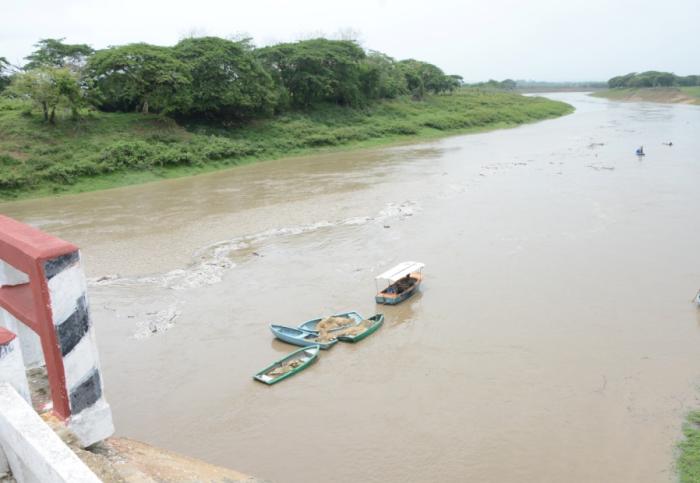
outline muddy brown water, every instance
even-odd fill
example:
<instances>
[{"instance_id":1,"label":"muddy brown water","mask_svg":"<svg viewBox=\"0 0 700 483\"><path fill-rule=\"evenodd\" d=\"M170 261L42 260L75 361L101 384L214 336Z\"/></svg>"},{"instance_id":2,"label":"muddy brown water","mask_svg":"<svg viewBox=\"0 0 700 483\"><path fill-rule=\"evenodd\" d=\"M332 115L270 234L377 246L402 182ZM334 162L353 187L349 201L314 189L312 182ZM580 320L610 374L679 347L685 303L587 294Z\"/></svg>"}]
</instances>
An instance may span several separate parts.
<instances>
[{"instance_id":1,"label":"muddy brown water","mask_svg":"<svg viewBox=\"0 0 700 483\"><path fill-rule=\"evenodd\" d=\"M119 433L278 482L538 481L673 481L675 448L685 412L700 405L700 313L690 300L700 285L700 107L614 102L568 93L553 95L577 106L575 115L512 129L406 145L274 161L196 177L81 195L0 205L0 211L81 245L89 277L91 305L98 334L107 395ZM251 375L294 348L273 340L267 326L271 322L294 325L315 317L345 310L386 313L385 327L357 345L338 344L304 372L271 388L252 381ZM374 305L374 275L399 262L412 259L427 263L422 292L397 308ZM648 155L640 160L633 151L643 144Z\"/></svg>"}]
</instances>

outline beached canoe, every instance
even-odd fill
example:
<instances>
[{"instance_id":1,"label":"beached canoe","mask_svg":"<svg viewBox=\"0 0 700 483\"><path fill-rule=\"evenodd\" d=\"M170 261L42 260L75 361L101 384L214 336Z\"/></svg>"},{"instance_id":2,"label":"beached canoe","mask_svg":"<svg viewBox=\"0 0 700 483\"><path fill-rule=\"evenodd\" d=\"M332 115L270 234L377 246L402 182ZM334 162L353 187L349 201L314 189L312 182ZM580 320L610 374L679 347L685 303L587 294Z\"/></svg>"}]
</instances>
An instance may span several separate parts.
<instances>
[{"instance_id":1,"label":"beached canoe","mask_svg":"<svg viewBox=\"0 0 700 483\"><path fill-rule=\"evenodd\" d=\"M320 347L316 345L301 348L289 354L268 366L253 377L254 379L269 385L274 384L303 370L316 360Z\"/></svg>"},{"instance_id":2,"label":"beached canoe","mask_svg":"<svg viewBox=\"0 0 700 483\"><path fill-rule=\"evenodd\" d=\"M363 317L358 313L354 311L349 312L337 314L330 317L347 318L348 322L347 326L344 326L329 330L330 333L337 331L342 330L348 327L356 325L362 321ZM325 319L323 318L316 318L303 323L296 327L299 329L311 332L318 332L317 327L318 323Z\"/></svg>"},{"instance_id":3,"label":"beached canoe","mask_svg":"<svg viewBox=\"0 0 700 483\"><path fill-rule=\"evenodd\" d=\"M319 342L317 333L279 325L271 324L270 328L275 337L285 342L296 345L305 346L317 345L322 349L326 350L333 346L338 340L334 338L324 342Z\"/></svg>"},{"instance_id":4,"label":"beached canoe","mask_svg":"<svg viewBox=\"0 0 700 483\"><path fill-rule=\"evenodd\" d=\"M382 325L384 321L384 314L376 314L368 319L369 325L362 331L357 333L339 334L337 339L344 342L352 342L352 343L360 341L377 331ZM349 332L355 332L363 324L361 323L355 328L351 328Z\"/></svg>"}]
</instances>

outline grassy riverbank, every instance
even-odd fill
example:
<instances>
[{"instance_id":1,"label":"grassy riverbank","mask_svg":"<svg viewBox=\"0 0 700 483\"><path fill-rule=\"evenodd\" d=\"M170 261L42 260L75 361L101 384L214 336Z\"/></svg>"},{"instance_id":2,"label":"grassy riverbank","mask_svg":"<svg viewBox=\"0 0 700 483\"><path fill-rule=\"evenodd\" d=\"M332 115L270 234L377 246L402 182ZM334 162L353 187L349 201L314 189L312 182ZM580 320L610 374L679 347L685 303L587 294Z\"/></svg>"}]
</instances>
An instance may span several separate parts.
<instances>
[{"instance_id":1,"label":"grassy riverbank","mask_svg":"<svg viewBox=\"0 0 700 483\"><path fill-rule=\"evenodd\" d=\"M700 411L693 411L688 415L686 424L684 428L685 439L679 445L680 453L677 465L679 477L681 483L694 483L700 481Z\"/></svg>"},{"instance_id":2,"label":"grassy riverbank","mask_svg":"<svg viewBox=\"0 0 700 483\"><path fill-rule=\"evenodd\" d=\"M619 101L635 102L644 101L649 102L672 103L680 103L700 105L700 87L697 86L693 87L660 87L638 88L617 88L604 90L593 93L592 96L606 98Z\"/></svg>"},{"instance_id":3,"label":"grassy riverbank","mask_svg":"<svg viewBox=\"0 0 700 483\"><path fill-rule=\"evenodd\" d=\"M354 109L332 105L317 105L313 110L292 112L240 126L196 124L181 125L166 117L133 113L90 112L77 122L62 118L53 126L43 123L39 111L31 111L27 104L0 100L0 199L11 199L88 191L200 173L256 161L332 149L371 146L401 141L515 126L520 124L559 116L572 112L573 108L567 104L542 98L473 89L462 89L451 95L433 95L420 102L406 98L377 102L366 108Z\"/></svg>"}]
</instances>

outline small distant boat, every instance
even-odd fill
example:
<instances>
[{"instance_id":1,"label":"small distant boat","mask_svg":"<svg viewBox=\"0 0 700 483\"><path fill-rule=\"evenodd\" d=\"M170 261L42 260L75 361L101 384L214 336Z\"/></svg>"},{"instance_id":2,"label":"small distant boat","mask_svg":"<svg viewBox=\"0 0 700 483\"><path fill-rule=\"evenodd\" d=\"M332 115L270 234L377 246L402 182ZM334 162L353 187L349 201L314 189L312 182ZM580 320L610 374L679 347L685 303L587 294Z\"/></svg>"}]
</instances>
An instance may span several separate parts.
<instances>
[{"instance_id":1,"label":"small distant boat","mask_svg":"<svg viewBox=\"0 0 700 483\"><path fill-rule=\"evenodd\" d=\"M380 304L395 305L407 299L417 292L421 283L423 278L422 271L425 265L419 262L408 261L402 263L383 273L377 276L375 280L378 292L375 297L375 301ZM383 290L379 290L380 283L387 286Z\"/></svg>"},{"instance_id":2,"label":"small distant boat","mask_svg":"<svg viewBox=\"0 0 700 483\"><path fill-rule=\"evenodd\" d=\"M279 325L271 324L270 328L275 337L285 342L303 347L316 345L320 347L320 349L326 350L333 346L337 341L337 339L333 338L327 341L318 341L319 334L317 333Z\"/></svg>"},{"instance_id":3,"label":"small distant boat","mask_svg":"<svg viewBox=\"0 0 700 483\"><path fill-rule=\"evenodd\" d=\"M338 340L345 342L349 342L354 343L362 340L377 331L382 325L384 321L384 314L376 314L358 325L347 330L348 333L343 333L338 335ZM363 326L367 321L368 323L364 328ZM358 331L358 329L363 329L365 330Z\"/></svg>"},{"instance_id":4,"label":"small distant boat","mask_svg":"<svg viewBox=\"0 0 700 483\"><path fill-rule=\"evenodd\" d=\"M354 311L342 313L331 316L333 318L344 318L348 319L347 324L342 324L335 328L329 330L328 332L335 332L357 324L364 320L360 314ZM303 323L297 327L298 329L310 332L318 332L318 325L322 320L326 320L329 318L317 318Z\"/></svg>"},{"instance_id":5,"label":"small distant boat","mask_svg":"<svg viewBox=\"0 0 700 483\"><path fill-rule=\"evenodd\" d=\"M310 346L301 348L289 354L268 366L253 377L254 379L269 385L274 384L295 374L303 370L316 360L320 347L317 345Z\"/></svg>"}]
</instances>

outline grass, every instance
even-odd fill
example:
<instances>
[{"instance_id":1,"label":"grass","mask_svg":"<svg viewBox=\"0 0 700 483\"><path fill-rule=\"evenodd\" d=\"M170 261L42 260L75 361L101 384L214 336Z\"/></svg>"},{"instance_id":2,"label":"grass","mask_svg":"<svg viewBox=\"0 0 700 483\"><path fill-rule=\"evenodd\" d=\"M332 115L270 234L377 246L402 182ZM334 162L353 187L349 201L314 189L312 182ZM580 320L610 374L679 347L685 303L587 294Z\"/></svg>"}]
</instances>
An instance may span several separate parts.
<instances>
[{"instance_id":1,"label":"grass","mask_svg":"<svg viewBox=\"0 0 700 483\"><path fill-rule=\"evenodd\" d=\"M675 103L700 104L700 87L659 87L655 88L618 88L599 91L590 95L605 98L621 101L643 101L667 103Z\"/></svg>"},{"instance_id":2,"label":"grass","mask_svg":"<svg viewBox=\"0 0 700 483\"><path fill-rule=\"evenodd\" d=\"M331 150L377 146L396 142L507 127L568 114L574 109L567 104L542 98L474 89L463 89L451 95L431 96L420 102L406 98L379 102L360 110L331 105L320 105L309 111L288 113L242 125L216 125L200 123L181 124L154 114L89 112L79 122L61 117L55 126L44 124L39 113L23 103L9 100L0 101L0 199L12 199L89 191L201 173L257 161Z\"/></svg>"},{"instance_id":3,"label":"grass","mask_svg":"<svg viewBox=\"0 0 700 483\"><path fill-rule=\"evenodd\" d=\"M683 441L679 443L680 454L677 462L677 466L679 477L681 483L695 483L700 482L700 411L692 411L687 417L683 430L685 437Z\"/></svg>"}]
</instances>

